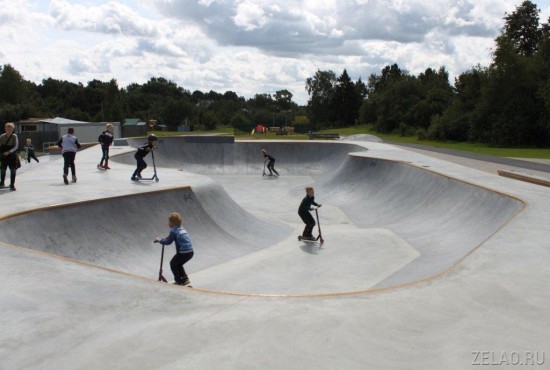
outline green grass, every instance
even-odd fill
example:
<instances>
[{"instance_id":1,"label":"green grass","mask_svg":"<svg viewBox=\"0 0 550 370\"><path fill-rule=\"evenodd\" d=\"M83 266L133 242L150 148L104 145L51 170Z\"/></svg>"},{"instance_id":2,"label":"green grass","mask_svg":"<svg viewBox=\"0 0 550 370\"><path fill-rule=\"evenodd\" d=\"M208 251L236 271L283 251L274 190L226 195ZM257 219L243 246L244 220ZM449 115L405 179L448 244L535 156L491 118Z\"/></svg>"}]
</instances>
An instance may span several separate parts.
<instances>
[{"instance_id":1,"label":"green grass","mask_svg":"<svg viewBox=\"0 0 550 370\"><path fill-rule=\"evenodd\" d=\"M359 126L356 128L352 127L350 128L334 129L318 131L321 133L338 133L341 135L370 134L379 137L386 142L413 144L471 152L502 157L528 158L545 159L550 159L550 149L528 148L506 148L489 146L488 144L478 143L456 142L445 142L426 140L419 140L415 137L406 136L406 137L393 134L383 134L376 132L371 128L367 126Z\"/></svg>"},{"instance_id":2,"label":"green grass","mask_svg":"<svg viewBox=\"0 0 550 370\"><path fill-rule=\"evenodd\" d=\"M369 134L379 137L386 142L415 144L434 147L452 149L456 150L496 156L503 157L544 159L550 159L550 149L528 148L510 148L492 147L487 144L477 143L455 142L445 142L426 140L419 140L415 137L406 136L406 137L393 134L382 134L375 131L369 126L359 126L355 127L322 130L318 133L337 133L341 135ZM252 135L248 134L236 136L236 140L271 140L275 139L294 140L308 140L308 135L291 135L279 136L274 133L270 132L264 135ZM233 128L229 127L224 127L211 131L195 131L189 132L157 131L151 132L160 137L184 135L205 134L220 134L233 135Z\"/></svg>"}]
</instances>

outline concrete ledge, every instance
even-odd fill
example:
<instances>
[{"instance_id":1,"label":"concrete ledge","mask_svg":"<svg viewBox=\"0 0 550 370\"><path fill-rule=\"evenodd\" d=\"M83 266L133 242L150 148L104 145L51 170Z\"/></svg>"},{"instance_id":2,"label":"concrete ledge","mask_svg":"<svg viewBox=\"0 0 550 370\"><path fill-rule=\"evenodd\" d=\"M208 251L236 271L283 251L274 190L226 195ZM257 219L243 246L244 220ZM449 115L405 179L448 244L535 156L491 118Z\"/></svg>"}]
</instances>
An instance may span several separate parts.
<instances>
[{"instance_id":1,"label":"concrete ledge","mask_svg":"<svg viewBox=\"0 0 550 370\"><path fill-rule=\"evenodd\" d=\"M550 180L541 177L514 171L496 170L500 177L501 176L513 179L530 183L542 186L550 187Z\"/></svg>"}]
</instances>

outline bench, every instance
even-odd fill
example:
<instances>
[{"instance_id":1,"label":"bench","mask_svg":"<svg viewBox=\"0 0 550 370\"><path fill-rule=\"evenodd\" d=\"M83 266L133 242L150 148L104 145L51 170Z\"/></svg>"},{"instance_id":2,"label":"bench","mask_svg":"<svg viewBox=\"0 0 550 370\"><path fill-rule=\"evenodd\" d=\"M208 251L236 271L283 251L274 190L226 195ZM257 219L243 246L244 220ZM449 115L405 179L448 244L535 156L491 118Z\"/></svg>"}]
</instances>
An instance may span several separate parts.
<instances>
[{"instance_id":1,"label":"bench","mask_svg":"<svg viewBox=\"0 0 550 370\"><path fill-rule=\"evenodd\" d=\"M340 138L339 134L335 133L331 133L319 134L311 133L313 134L308 134L310 140L317 139L340 139Z\"/></svg>"}]
</instances>

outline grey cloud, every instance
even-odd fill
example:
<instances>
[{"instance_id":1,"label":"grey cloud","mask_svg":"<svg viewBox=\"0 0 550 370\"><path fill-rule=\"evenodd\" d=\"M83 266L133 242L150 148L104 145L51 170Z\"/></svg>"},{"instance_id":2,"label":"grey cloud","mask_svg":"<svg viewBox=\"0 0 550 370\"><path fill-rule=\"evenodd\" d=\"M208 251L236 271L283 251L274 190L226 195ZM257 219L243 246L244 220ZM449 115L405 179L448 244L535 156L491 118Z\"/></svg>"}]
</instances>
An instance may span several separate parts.
<instances>
[{"instance_id":1,"label":"grey cloud","mask_svg":"<svg viewBox=\"0 0 550 370\"><path fill-rule=\"evenodd\" d=\"M152 40L148 38L139 38L137 46L137 50L163 55L165 56L178 57L185 55L185 52L178 47L166 41L164 42L156 40Z\"/></svg>"},{"instance_id":2,"label":"grey cloud","mask_svg":"<svg viewBox=\"0 0 550 370\"><path fill-rule=\"evenodd\" d=\"M264 13L267 20L263 26L249 30L234 23L234 19L237 13L237 2L228 1L224 2L213 1L208 4L202 4L196 1L185 0L174 2L157 1L157 6L161 14L187 22L192 22L202 28L204 33L222 45L255 47L268 53L280 56L290 56L298 54L338 54L344 52L359 53L360 49L344 45L344 40L369 40L392 41L403 43L420 43L424 41L427 34L432 31L447 36L459 35L482 36L493 36L496 31L474 19L471 13L473 6L469 1L460 2L448 1L448 12L453 7L456 23L445 19L451 14L438 14L430 5L418 1L406 8L400 9L391 2L382 0L374 0L362 5L352 1L339 2L337 10L329 15L315 14L321 19L322 23L312 27L303 14L298 15L291 12L292 6L285 6L286 2L281 2L280 11L273 11L270 7L272 3L263 7ZM330 36L331 28L338 29L341 34ZM329 17L337 22L331 27L329 22L322 22ZM299 2L290 2L287 4L299 4Z\"/></svg>"},{"instance_id":3,"label":"grey cloud","mask_svg":"<svg viewBox=\"0 0 550 370\"><path fill-rule=\"evenodd\" d=\"M86 58L71 58L68 63L67 69L70 74L75 75L90 73L106 73L111 72L109 60L105 58L103 58L100 60L91 61L90 59Z\"/></svg>"}]
</instances>

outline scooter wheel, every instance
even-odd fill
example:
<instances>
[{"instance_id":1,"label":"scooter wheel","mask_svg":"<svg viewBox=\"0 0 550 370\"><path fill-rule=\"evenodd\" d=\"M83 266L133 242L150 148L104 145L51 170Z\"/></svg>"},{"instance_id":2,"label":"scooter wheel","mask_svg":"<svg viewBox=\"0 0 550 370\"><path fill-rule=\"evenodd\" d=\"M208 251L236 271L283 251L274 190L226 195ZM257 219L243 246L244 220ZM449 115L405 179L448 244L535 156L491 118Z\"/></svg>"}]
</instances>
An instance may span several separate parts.
<instances>
[{"instance_id":1,"label":"scooter wheel","mask_svg":"<svg viewBox=\"0 0 550 370\"><path fill-rule=\"evenodd\" d=\"M159 182L159 178L156 178L155 181L158 182Z\"/></svg>"},{"instance_id":2,"label":"scooter wheel","mask_svg":"<svg viewBox=\"0 0 550 370\"><path fill-rule=\"evenodd\" d=\"M302 241L302 236L298 236L298 241Z\"/></svg>"}]
</instances>

